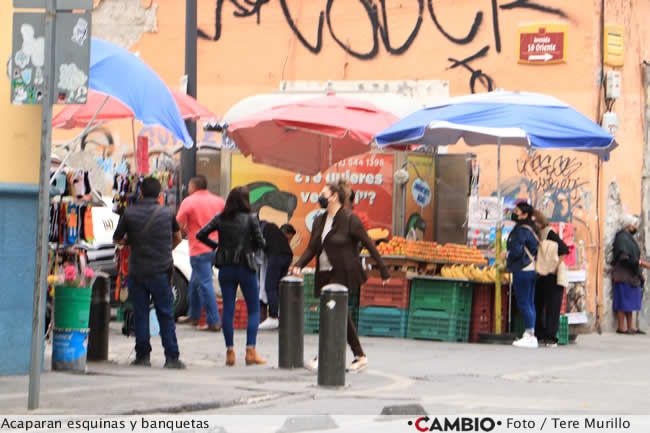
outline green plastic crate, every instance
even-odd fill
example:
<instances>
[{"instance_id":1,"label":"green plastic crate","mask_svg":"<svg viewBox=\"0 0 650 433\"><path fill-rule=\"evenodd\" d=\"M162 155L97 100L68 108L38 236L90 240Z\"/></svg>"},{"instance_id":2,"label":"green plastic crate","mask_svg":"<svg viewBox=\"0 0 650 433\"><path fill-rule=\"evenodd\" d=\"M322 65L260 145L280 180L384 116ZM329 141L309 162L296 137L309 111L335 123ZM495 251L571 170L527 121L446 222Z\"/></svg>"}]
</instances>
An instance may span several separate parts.
<instances>
[{"instance_id":1,"label":"green plastic crate","mask_svg":"<svg viewBox=\"0 0 650 433\"><path fill-rule=\"evenodd\" d=\"M320 298L307 297L305 292L304 307L304 330L305 334L319 333L320 307ZM354 323L358 328L359 318L359 295L352 295L348 297L348 307Z\"/></svg>"},{"instance_id":2,"label":"green plastic crate","mask_svg":"<svg viewBox=\"0 0 650 433\"><path fill-rule=\"evenodd\" d=\"M407 338L414 339L420 339L453 342L467 342L469 338L470 324L470 313L451 314L443 311L421 310L409 311L408 318Z\"/></svg>"},{"instance_id":3,"label":"green plastic crate","mask_svg":"<svg viewBox=\"0 0 650 433\"><path fill-rule=\"evenodd\" d=\"M320 300L317 299L309 301L305 300L304 307L304 334L317 334L319 331L320 307Z\"/></svg>"},{"instance_id":4,"label":"green plastic crate","mask_svg":"<svg viewBox=\"0 0 650 433\"><path fill-rule=\"evenodd\" d=\"M558 343L560 345L568 345L569 341L569 330L568 317L565 315L560 315L560 323L557 335Z\"/></svg>"},{"instance_id":5,"label":"green plastic crate","mask_svg":"<svg viewBox=\"0 0 650 433\"><path fill-rule=\"evenodd\" d=\"M303 274L304 294L305 303L309 300L318 299L314 297L315 283L315 273L308 273Z\"/></svg>"},{"instance_id":6,"label":"green plastic crate","mask_svg":"<svg viewBox=\"0 0 650 433\"><path fill-rule=\"evenodd\" d=\"M410 311L421 310L428 310L452 313L466 313L471 314L473 290L471 284L467 282L446 280L440 280L422 279L414 278L411 283L410 306Z\"/></svg>"},{"instance_id":7,"label":"green plastic crate","mask_svg":"<svg viewBox=\"0 0 650 433\"><path fill-rule=\"evenodd\" d=\"M408 321L408 310L399 309L392 307L365 307L360 309L359 321L359 335L366 336L405 338Z\"/></svg>"}]
</instances>

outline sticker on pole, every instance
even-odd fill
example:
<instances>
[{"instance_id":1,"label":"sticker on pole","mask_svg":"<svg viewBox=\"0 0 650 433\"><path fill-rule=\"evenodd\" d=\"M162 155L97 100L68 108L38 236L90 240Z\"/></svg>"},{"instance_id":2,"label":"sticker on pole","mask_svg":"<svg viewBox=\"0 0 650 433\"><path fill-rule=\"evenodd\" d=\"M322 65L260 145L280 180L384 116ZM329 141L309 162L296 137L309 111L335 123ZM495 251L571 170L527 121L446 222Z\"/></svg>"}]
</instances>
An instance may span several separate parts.
<instances>
[{"instance_id":1,"label":"sticker on pole","mask_svg":"<svg viewBox=\"0 0 650 433\"><path fill-rule=\"evenodd\" d=\"M411 190L413 198L418 206L423 207L427 206L431 202L432 194L431 189L427 182L422 179L418 178L414 180L412 185Z\"/></svg>"},{"instance_id":2,"label":"sticker on pole","mask_svg":"<svg viewBox=\"0 0 650 433\"><path fill-rule=\"evenodd\" d=\"M336 305L336 301L335 300L331 300L327 302L326 305L328 309L332 310L334 309Z\"/></svg>"}]
</instances>

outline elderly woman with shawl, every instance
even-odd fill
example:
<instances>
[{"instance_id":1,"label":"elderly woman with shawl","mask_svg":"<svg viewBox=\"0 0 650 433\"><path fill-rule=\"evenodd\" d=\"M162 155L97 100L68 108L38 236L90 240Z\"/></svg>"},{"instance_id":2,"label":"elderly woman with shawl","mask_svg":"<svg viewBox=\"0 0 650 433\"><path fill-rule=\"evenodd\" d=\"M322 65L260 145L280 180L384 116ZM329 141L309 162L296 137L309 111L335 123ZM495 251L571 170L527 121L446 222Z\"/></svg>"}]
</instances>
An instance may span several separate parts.
<instances>
[{"instance_id":1,"label":"elderly woman with shawl","mask_svg":"<svg viewBox=\"0 0 650 433\"><path fill-rule=\"evenodd\" d=\"M633 312L641 310L644 280L641 268L650 269L650 263L641 259L640 247L634 237L638 230L638 218L631 215L625 215L622 220L623 227L616 235L613 247L612 277L613 291L613 309L616 313L618 324L616 333L621 334L646 334L633 324Z\"/></svg>"}]
</instances>

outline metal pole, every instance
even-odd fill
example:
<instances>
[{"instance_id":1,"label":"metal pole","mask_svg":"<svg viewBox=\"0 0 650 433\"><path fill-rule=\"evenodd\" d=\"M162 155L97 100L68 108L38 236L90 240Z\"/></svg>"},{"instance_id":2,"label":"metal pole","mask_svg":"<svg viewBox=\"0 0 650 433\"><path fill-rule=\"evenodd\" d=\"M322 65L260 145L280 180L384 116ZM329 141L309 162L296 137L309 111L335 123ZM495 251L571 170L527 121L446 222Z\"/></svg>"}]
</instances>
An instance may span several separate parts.
<instances>
[{"instance_id":1,"label":"metal pole","mask_svg":"<svg viewBox=\"0 0 650 433\"><path fill-rule=\"evenodd\" d=\"M197 36L198 32L197 15L197 0L186 0L185 49L185 73L187 76L187 94L195 98L197 97ZM185 196L190 179L196 175L196 122L189 120L186 123L188 131L194 143L193 147L189 149L184 148L181 152L181 161L183 190L181 194L181 198Z\"/></svg>"},{"instance_id":2,"label":"metal pole","mask_svg":"<svg viewBox=\"0 0 650 433\"><path fill-rule=\"evenodd\" d=\"M51 160L52 106L54 102L54 52L56 17L55 0L47 0L46 5L45 32L45 61L44 76L46 84L42 110L40 169L39 189L38 218L36 245L36 278L34 284L31 349L30 372L28 398L28 409L33 410L39 408L40 392L40 376L43 360L43 344L45 305L47 285L48 263L49 199L50 184L49 175Z\"/></svg>"},{"instance_id":3,"label":"metal pole","mask_svg":"<svg viewBox=\"0 0 650 433\"><path fill-rule=\"evenodd\" d=\"M497 223L495 252L496 256L496 265L497 269L495 285L495 305L494 309L495 319L495 334L501 334L503 329L502 319L502 301L501 297L502 293L502 275L501 264L502 266L501 254L503 215L501 184L501 139L497 138L497 196L498 202L499 218Z\"/></svg>"},{"instance_id":4,"label":"metal pole","mask_svg":"<svg viewBox=\"0 0 650 433\"><path fill-rule=\"evenodd\" d=\"M320 299L320 310L318 380L318 385L324 387L345 387L346 362L346 346L348 311L348 288L338 284L331 284L323 287Z\"/></svg>"},{"instance_id":5,"label":"metal pole","mask_svg":"<svg viewBox=\"0 0 650 433\"><path fill-rule=\"evenodd\" d=\"M279 368L284 369L302 368L304 363L304 284L302 279L294 277L286 277L281 280L279 290L280 298L279 296L280 310L278 340L279 362Z\"/></svg>"}]
</instances>

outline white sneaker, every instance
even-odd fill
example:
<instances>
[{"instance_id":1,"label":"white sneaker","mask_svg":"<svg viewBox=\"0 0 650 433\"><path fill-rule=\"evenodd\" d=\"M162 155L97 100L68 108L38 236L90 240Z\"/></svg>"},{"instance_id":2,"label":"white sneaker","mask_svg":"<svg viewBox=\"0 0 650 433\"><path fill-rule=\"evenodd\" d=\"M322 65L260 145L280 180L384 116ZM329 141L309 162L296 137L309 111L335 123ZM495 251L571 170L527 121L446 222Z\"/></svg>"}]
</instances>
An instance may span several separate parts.
<instances>
[{"instance_id":1,"label":"white sneaker","mask_svg":"<svg viewBox=\"0 0 650 433\"><path fill-rule=\"evenodd\" d=\"M366 368L368 364L368 359L365 355L361 357L355 357L350 366L347 370L349 372L359 372Z\"/></svg>"},{"instance_id":2,"label":"white sneaker","mask_svg":"<svg viewBox=\"0 0 650 433\"><path fill-rule=\"evenodd\" d=\"M521 348L538 348L538 342L537 338L533 335L526 333L525 332L521 339L519 339L513 342L513 346Z\"/></svg>"},{"instance_id":3,"label":"white sneaker","mask_svg":"<svg viewBox=\"0 0 650 433\"><path fill-rule=\"evenodd\" d=\"M259 330L274 330L279 328L279 319L268 317L266 320L259 325Z\"/></svg>"},{"instance_id":4,"label":"white sneaker","mask_svg":"<svg viewBox=\"0 0 650 433\"><path fill-rule=\"evenodd\" d=\"M318 370L318 357L314 357L312 360L307 363L305 367L309 370L317 372Z\"/></svg>"}]
</instances>

